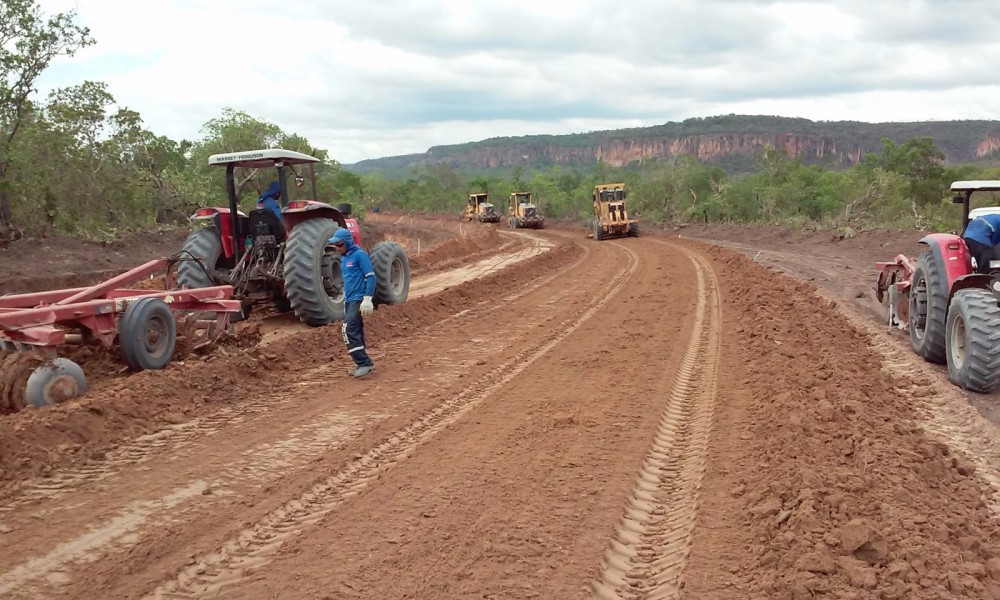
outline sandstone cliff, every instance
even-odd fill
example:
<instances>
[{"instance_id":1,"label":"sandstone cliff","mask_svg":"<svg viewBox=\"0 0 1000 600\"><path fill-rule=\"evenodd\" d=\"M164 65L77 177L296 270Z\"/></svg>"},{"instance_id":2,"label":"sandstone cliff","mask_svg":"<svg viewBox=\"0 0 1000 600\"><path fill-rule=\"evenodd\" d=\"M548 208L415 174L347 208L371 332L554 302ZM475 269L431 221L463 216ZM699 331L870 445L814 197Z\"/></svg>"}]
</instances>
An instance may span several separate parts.
<instances>
[{"instance_id":1,"label":"sandstone cliff","mask_svg":"<svg viewBox=\"0 0 1000 600\"><path fill-rule=\"evenodd\" d=\"M1000 121L962 121L903 123L817 122L808 120L730 115L665 124L653 127L560 136L532 136L500 138L465 144L432 147L425 153L364 161L347 167L356 172L371 172L437 164L476 170L504 169L518 166L541 167L552 165L583 166L599 163L621 166L689 155L706 162L731 166L741 159L745 165L760 150L769 147L785 149L789 156L802 158L804 162L838 168L854 165L866 154L881 151L881 138L889 138L899 144L915 137L931 137L950 163L970 162L1000 153Z\"/></svg>"}]
</instances>

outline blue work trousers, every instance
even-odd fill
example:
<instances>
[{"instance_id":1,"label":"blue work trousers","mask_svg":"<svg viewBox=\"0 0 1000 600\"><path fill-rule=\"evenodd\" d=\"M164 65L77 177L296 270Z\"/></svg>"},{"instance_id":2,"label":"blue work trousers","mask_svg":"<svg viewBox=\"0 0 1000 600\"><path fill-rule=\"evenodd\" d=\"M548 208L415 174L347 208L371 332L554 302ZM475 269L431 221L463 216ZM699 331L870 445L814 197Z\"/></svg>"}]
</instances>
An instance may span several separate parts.
<instances>
[{"instance_id":1,"label":"blue work trousers","mask_svg":"<svg viewBox=\"0 0 1000 600\"><path fill-rule=\"evenodd\" d=\"M357 366L373 366L373 362L366 352L363 320L360 311L361 301L345 302L345 316L342 327L343 338L349 354Z\"/></svg>"}]
</instances>

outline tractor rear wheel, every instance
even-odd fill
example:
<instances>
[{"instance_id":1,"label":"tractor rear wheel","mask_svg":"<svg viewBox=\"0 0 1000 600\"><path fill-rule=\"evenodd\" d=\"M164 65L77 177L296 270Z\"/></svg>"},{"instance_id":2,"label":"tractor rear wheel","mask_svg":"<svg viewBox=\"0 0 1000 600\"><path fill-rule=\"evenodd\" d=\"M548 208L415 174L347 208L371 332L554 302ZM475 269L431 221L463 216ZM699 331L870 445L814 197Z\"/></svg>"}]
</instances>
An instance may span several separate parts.
<instances>
[{"instance_id":1,"label":"tractor rear wheel","mask_svg":"<svg viewBox=\"0 0 1000 600\"><path fill-rule=\"evenodd\" d=\"M338 229L338 223L331 219L315 218L296 225L286 243L283 271L286 295L295 314L301 322L313 327L322 326L344 318L344 297L343 280L340 268L340 257L328 241Z\"/></svg>"},{"instance_id":2,"label":"tractor rear wheel","mask_svg":"<svg viewBox=\"0 0 1000 600\"><path fill-rule=\"evenodd\" d=\"M990 393L1000 385L1000 307L994 294L985 289L962 289L954 295L948 313L946 332L947 340L947 360L950 380L964 389L980 393Z\"/></svg>"},{"instance_id":3,"label":"tractor rear wheel","mask_svg":"<svg viewBox=\"0 0 1000 600\"><path fill-rule=\"evenodd\" d=\"M410 268L407 256L402 246L396 242L384 241L375 245L370 256L371 262L376 275L376 288L372 303L393 305L402 304L407 299L410 280Z\"/></svg>"},{"instance_id":4,"label":"tractor rear wheel","mask_svg":"<svg viewBox=\"0 0 1000 600\"><path fill-rule=\"evenodd\" d=\"M215 227L205 227L194 232L189 235L182 246L181 255L182 260L178 263L177 272L177 283L179 287L196 288L211 287L215 284L205 269L232 267L232 261L223 257L221 236ZM201 264L197 262L192 258L200 259Z\"/></svg>"},{"instance_id":5,"label":"tractor rear wheel","mask_svg":"<svg viewBox=\"0 0 1000 600\"><path fill-rule=\"evenodd\" d=\"M943 267L935 258L932 252L928 251L921 255L914 269L909 296L910 303L909 312L909 327L911 346L915 352L931 363L944 364L946 360L945 340L946 334L946 316L948 305L948 287Z\"/></svg>"}]
</instances>

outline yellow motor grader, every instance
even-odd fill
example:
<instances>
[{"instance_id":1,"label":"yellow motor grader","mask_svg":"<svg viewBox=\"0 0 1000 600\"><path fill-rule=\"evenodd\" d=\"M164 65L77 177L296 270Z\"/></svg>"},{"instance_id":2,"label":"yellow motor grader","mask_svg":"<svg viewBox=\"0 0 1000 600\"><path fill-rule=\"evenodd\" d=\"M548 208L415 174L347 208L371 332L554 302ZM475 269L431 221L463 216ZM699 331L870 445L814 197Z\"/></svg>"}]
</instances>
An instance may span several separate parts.
<instances>
[{"instance_id":1,"label":"yellow motor grader","mask_svg":"<svg viewBox=\"0 0 1000 600\"><path fill-rule=\"evenodd\" d=\"M532 203L532 192L515 192L510 195L508 210L508 226L511 228L525 228L542 229L544 226L544 217L538 214L537 207Z\"/></svg>"},{"instance_id":2,"label":"yellow motor grader","mask_svg":"<svg viewBox=\"0 0 1000 600\"><path fill-rule=\"evenodd\" d=\"M624 183L606 183L595 186L593 194L593 204L595 215L592 225L592 232L587 236L599 240L617 237L639 237L639 223L638 219L629 218L625 205L627 194Z\"/></svg>"},{"instance_id":3,"label":"yellow motor grader","mask_svg":"<svg viewBox=\"0 0 1000 600\"><path fill-rule=\"evenodd\" d=\"M474 219L484 223L498 223L502 217L496 210L493 204L489 202L487 193L469 194L468 203L462 215L462 219L466 221L471 221Z\"/></svg>"}]
</instances>

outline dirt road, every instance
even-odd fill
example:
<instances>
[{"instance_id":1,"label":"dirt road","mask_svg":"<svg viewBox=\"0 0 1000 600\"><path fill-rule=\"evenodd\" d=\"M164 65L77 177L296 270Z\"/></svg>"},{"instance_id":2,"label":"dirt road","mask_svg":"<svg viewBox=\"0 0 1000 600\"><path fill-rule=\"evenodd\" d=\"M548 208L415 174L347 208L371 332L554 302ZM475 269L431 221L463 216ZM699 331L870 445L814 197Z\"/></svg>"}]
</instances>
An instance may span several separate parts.
<instances>
[{"instance_id":1,"label":"dirt road","mask_svg":"<svg viewBox=\"0 0 1000 600\"><path fill-rule=\"evenodd\" d=\"M996 521L997 494L989 462L967 454L985 447L988 431L934 429L930 414L953 424L929 380L916 386L889 371L875 340L805 286L732 252L688 241L648 238L595 242L572 232L533 232L517 265L495 270L517 252L475 259L461 273L442 276L410 304L373 315L371 330L375 375L359 382L347 377L337 337L326 330L297 332L170 372L142 374L97 398L52 416L12 415L0 424L0 436L19 457L49 465L44 471L8 459L9 482L0 496L0 537L8 557L0 568L0 596L14 598L789 598L1000 598L1000 529ZM46 459L44 450L70 441L52 431L95 410L73 460ZM132 429L123 424L144 418L160 423Z\"/></svg>"}]
</instances>

